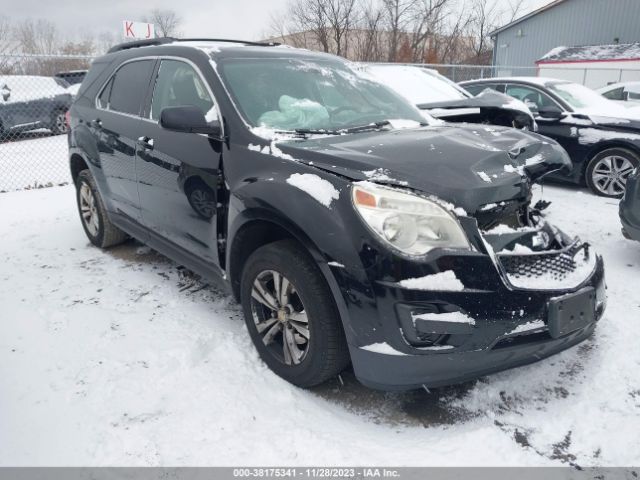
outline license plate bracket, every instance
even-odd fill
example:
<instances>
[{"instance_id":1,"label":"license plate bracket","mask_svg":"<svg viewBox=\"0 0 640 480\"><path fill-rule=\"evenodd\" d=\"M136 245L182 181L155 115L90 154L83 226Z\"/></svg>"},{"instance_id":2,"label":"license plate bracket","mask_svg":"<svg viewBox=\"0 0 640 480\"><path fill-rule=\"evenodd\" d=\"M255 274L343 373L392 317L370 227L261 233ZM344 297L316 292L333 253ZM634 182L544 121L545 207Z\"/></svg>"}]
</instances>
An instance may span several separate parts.
<instances>
[{"instance_id":1,"label":"license plate bracket","mask_svg":"<svg viewBox=\"0 0 640 480\"><path fill-rule=\"evenodd\" d=\"M596 296L596 290L592 287L585 287L579 291L552 299L548 303L548 324L549 334L554 338L558 338L585 327L589 324L595 322Z\"/></svg>"}]
</instances>

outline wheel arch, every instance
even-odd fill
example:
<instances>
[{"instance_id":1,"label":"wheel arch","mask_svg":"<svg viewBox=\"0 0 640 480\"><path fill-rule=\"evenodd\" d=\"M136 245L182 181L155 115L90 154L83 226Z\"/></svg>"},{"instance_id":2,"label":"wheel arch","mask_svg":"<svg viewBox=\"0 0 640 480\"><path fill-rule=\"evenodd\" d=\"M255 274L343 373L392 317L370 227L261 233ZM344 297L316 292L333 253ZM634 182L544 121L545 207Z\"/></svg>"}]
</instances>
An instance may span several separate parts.
<instances>
[{"instance_id":1,"label":"wheel arch","mask_svg":"<svg viewBox=\"0 0 640 480\"><path fill-rule=\"evenodd\" d=\"M69 162L71 174L72 181L75 185L77 179L80 172L85 169L89 169L88 163L85 160L81 155L77 153L73 153L70 158Z\"/></svg>"},{"instance_id":2,"label":"wheel arch","mask_svg":"<svg viewBox=\"0 0 640 480\"><path fill-rule=\"evenodd\" d=\"M235 221L239 224L231 235L226 262L229 279L234 297L239 300L240 294L240 280L246 259L256 249L279 240L289 239L293 240L306 250L318 264L323 258L318 248L306 234L286 220L267 212L259 211L243 212L242 217Z\"/></svg>"},{"instance_id":3,"label":"wheel arch","mask_svg":"<svg viewBox=\"0 0 640 480\"><path fill-rule=\"evenodd\" d=\"M599 142L588 151L582 164L581 173L582 171L582 180L586 182L586 174L588 166L594 158L594 157L607 150L614 149L621 149L628 150L635 154L640 160L640 146L622 139L613 139Z\"/></svg>"}]
</instances>

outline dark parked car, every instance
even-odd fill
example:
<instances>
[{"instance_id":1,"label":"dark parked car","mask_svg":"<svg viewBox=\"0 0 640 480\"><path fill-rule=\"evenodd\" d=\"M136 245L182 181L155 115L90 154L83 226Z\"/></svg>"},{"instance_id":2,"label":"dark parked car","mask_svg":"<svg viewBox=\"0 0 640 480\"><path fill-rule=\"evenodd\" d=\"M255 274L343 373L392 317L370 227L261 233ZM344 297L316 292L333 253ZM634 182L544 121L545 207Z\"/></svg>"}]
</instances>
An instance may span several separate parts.
<instances>
[{"instance_id":1,"label":"dark parked car","mask_svg":"<svg viewBox=\"0 0 640 480\"><path fill-rule=\"evenodd\" d=\"M532 114L525 104L502 93L489 90L475 97L463 88L441 75L436 70L412 66L388 64L370 64L359 67L415 104L418 108L437 118L452 122L485 123L537 131L537 127Z\"/></svg>"},{"instance_id":2,"label":"dark parked car","mask_svg":"<svg viewBox=\"0 0 640 480\"><path fill-rule=\"evenodd\" d=\"M531 204L531 180L571 163L559 144L537 135L510 128L431 123L412 105L385 86L355 73L349 64L336 56L249 42L157 39L120 46L94 61L71 109L70 164L82 225L92 244L107 248L133 236L230 292L241 302L249 334L262 358L274 372L296 385L310 387L336 375L351 362L358 379L365 384L390 390L450 384L541 359L577 344L591 335L605 307L603 260L587 245L548 224Z\"/></svg>"},{"instance_id":3,"label":"dark parked car","mask_svg":"<svg viewBox=\"0 0 640 480\"><path fill-rule=\"evenodd\" d=\"M536 117L539 133L559 142L568 152L574 167L572 171L554 173L548 178L580 184L584 182L596 195L621 198L624 192L626 180L633 170L640 165L640 118L632 118L630 111L582 85L565 81L536 77L515 77L478 80L460 83L471 93L478 94L488 88L507 94L526 103Z\"/></svg>"},{"instance_id":4,"label":"dark parked car","mask_svg":"<svg viewBox=\"0 0 640 480\"><path fill-rule=\"evenodd\" d=\"M87 73L87 70L71 70L73 71L60 72L55 75L55 77L63 80L70 85L80 84L83 80Z\"/></svg>"},{"instance_id":5,"label":"dark parked car","mask_svg":"<svg viewBox=\"0 0 640 480\"><path fill-rule=\"evenodd\" d=\"M625 194L620 205L620 216L622 223L624 236L632 240L640 241L640 168L637 168L627 181L627 185Z\"/></svg>"},{"instance_id":6,"label":"dark parked car","mask_svg":"<svg viewBox=\"0 0 640 480\"><path fill-rule=\"evenodd\" d=\"M0 76L0 137L5 138L16 133L45 128L56 134L62 134L67 132L67 124L64 116L72 103L72 96L66 89L67 85L63 81L52 77L12 75L10 76Z\"/></svg>"}]
</instances>

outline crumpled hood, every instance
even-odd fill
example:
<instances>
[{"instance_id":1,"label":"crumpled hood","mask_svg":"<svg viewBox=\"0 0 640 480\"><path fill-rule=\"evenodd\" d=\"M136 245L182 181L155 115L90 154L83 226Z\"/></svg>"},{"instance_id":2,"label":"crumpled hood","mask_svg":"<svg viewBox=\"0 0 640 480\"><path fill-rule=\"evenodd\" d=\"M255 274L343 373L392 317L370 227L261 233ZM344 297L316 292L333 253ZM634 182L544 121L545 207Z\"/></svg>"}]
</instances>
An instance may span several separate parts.
<instances>
[{"instance_id":1,"label":"crumpled hood","mask_svg":"<svg viewBox=\"0 0 640 480\"><path fill-rule=\"evenodd\" d=\"M432 102L416 105L421 109L434 109L439 108L443 109L460 108L491 108L505 110L525 114L533 120L533 116L526 104L505 94L496 91L491 89L486 89L475 97L437 102Z\"/></svg>"},{"instance_id":2,"label":"crumpled hood","mask_svg":"<svg viewBox=\"0 0 640 480\"><path fill-rule=\"evenodd\" d=\"M285 153L318 167L355 180L366 180L407 187L441 198L470 213L476 212L484 205L528 196L531 182L550 172L572 166L568 155L556 142L538 135L514 129L484 125L459 124L373 132L278 142L278 147Z\"/></svg>"}]
</instances>

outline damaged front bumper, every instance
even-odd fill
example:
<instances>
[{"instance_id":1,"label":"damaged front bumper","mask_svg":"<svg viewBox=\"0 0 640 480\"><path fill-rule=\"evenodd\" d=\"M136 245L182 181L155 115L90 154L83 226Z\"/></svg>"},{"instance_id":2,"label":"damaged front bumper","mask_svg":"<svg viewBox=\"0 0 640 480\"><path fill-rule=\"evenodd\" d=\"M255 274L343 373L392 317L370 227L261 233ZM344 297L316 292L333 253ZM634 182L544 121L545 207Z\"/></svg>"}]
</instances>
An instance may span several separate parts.
<instances>
[{"instance_id":1,"label":"damaged front bumper","mask_svg":"<svg viewBox=\"0 0 640 480\"><path fill-rule=\"evenodd\" d=\"M356 377L365 385L386 390L434 387L463 382L491 373L534 362L564 350L584 340L591 335L606 306L606 292L603 261L588 245L566 235L544 222L535 227L516 229L505 228L483 233L479 239L487 247L484 252L446 252L433 262L439 271L425 277L435 276L437 281L420 290L406 283L381 279L376 281L376 304L380 316L385 319L383 330L358 348L350 348ZM449 282L443 272L454 275L461 285L457 288Z\"/></svg>"}]
</instances>

